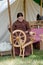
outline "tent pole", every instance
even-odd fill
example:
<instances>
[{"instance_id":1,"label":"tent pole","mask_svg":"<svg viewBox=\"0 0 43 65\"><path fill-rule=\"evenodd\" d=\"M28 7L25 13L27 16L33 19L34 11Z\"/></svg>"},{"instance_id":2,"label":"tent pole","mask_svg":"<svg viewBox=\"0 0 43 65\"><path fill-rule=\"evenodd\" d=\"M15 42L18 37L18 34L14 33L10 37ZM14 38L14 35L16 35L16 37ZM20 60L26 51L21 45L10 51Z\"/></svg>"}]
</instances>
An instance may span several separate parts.
<instances>
[{"instance_id":1,"label":"tent pole","mask_svg":"<svg viewBox=\"0 0 43 65\"><path fill-rule=\"evenodd\" d=\"M42 0L41 1L40 12L41 17L42 15Z\"/></svg>"},{"instance_id":2,"label":"tent pole","mask_svg":"<svg viewBox=\"0 0 43 65\"><path fill-rule=\"evenodd\" d=\"M26 20L26 0L24 0L24 4L23 2L24 6L24 17Z\"/></svg>"},{"instance_id":3,"label":"tent pole","mask_svg":"<svg viewBox=\"0 0 43 65\"><path fill-rule=\"evenodd\" d=\"M14 41L13 43L13 37L12 30L12 26L11 15L10 7L10 3L9 0L7 0L8 4L8 9L9 19L10 25L11 33L12 45L13 45ZM12 48L13 50L14 52L14 48ZM12 46L12 47L13 47L13 46Z\"/></svg>"}]
</instances>

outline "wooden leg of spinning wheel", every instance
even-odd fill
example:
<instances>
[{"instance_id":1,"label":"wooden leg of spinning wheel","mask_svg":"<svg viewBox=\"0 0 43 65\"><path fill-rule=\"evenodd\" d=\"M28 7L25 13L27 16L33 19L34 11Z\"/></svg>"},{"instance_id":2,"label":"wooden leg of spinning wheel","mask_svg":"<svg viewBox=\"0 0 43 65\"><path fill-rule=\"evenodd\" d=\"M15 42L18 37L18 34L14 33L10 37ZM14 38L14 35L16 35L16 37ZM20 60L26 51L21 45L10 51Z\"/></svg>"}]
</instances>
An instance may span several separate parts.
<instances>
[{"instance_id":1,"label":"wooden leg of spinning wheel","mask_svg":"<svg viewBox=\"0 0 43 65\"><path fill-rule=\"evenodd\" d=\"M23 60L24 58L24 53L25 49L23 49Z\"/></svg>"},{"instance_id":2,"label":"wooden leg of spinning wheel","mask_svg":"<svg viewBox=\"0 0 43 65\"><path fill-rule=\"evenodd\" d=\"M15 48L13 46L13 56L15 59Z\"/></svg>"},{"instance_id":3,"label":"wooden leg of spinning wheel","mask_svg":"<svg viewBox=\"0 0 43 65\"><path fill-rule=\"evenodd\" d=\"M31 45L32 55L33 53L33 44L31 44Z\"/></svg>"},{"instance_id":4,"label":"wooden leg of spinning wheel","mask_svg":"<svg viewBox=\"0 0 43 65\"><path fill-rule=\"evenodd\" d=\"M22 56L22 50L20 46L20 55L18 56Z\"/></svg>"}]
</instances>

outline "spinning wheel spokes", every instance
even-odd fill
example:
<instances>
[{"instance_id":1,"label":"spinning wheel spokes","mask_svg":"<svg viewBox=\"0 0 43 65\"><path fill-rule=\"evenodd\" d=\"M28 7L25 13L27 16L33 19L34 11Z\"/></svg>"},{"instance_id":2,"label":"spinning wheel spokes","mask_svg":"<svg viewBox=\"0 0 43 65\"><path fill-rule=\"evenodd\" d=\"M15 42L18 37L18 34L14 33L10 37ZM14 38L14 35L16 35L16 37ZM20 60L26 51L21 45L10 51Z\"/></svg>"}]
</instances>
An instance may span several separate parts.
<instances>
[{"instance_id":1,"label":"spinning wheel spokes","mask_svg":"<svg viewBox=\"0 0 43 65\"><path fill-rule=\"evenodd\" d=\"M25 37L23 36L20 37L21 39Z\"/></svg>"},{"instance_id":2,"label":"spinning wheel spokes","mask_svg":"<svg viewBox=\"0 0 43 65\"><path fill-rule=\"evenodd\" d=\"M21 32L20 31L19 36L21 36Z\"/></svg>"},{"instance_id":3,"label":"spinning wheel spokes","mask_svg":"<svg viewBox=\"0 0 43 65\"><path fill-rule=\"evenodd\" d=\"M17 37L13 35L14 40L15 38Z\"/></svg>"},{"instance_id":4,"label":"spinning wheel spokes","mask_svg":"<svg viewBox=\"0 0 43 65\"><path fill-rule=\"evenodd\" d=\"M16 39L12 39L15 41L16 41Z\"/></svg>"},{"instance_id":5,"label":"spinning wheel spokes","mask_svg":"<svg viewBox=\"0 0 43 65\"><path fill-rule=\"evenodd\" d=\"M17 41L15 41L15 44L17 44Z\"/></svg>"},{"instance_id":6,"label":"spinning wheel spokes","mask_svg":"<svg viewBox=\"0 0 43 65\"><path fill-rule=\"evenodd\" d=\"M21 36L19 33L20 40L21 38L24 42L24 37L26 37L22 34Z\"/></svg>"},{"instance_id":7,"label":"spinning wheel spokes","mask_svg":"<svg viewBox=\"0 0 43 65\"><path fill-rule=\"evenodd\" d=\"M15 35L18 36L17 32L16 31Z\"/></svg>"}]
</instances>

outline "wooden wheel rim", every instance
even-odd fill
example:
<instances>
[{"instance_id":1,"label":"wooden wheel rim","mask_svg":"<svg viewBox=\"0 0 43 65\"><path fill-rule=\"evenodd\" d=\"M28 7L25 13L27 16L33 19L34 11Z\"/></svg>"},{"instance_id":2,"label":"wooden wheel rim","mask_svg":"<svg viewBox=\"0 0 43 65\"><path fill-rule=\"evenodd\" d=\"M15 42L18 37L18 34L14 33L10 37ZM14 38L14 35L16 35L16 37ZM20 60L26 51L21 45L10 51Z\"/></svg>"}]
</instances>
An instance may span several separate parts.
<instances>
[{"instance_id":1,"label":"wooden wheel rim","mask_svg":"<svg viewBox=\"0 0 43 65\"><path fill-rule=\"evenodd\" d=\"M21 30L16 30L12 32L14 33L12 34L14 34L18 32L22 34L23 34L24 38L23 42L21 43L24 44L25 44L26 40L26 34ZM20 35L20 34L19 33L19 35Z\"/></svg>"}]
</instances>

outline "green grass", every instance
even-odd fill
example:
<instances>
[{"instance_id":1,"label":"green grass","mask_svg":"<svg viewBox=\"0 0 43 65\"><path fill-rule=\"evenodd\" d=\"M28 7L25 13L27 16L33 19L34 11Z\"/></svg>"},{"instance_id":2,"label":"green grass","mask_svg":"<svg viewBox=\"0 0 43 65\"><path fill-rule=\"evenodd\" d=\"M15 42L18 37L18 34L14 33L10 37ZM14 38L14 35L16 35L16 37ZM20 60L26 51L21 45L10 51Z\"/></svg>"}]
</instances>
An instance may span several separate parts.
<instances>
[{"instance_id":1,"label":"green grass","mask_svg":"<svg viewBox=\"0 0 43 65\"><path fill-rule=\"evenodd\" d=\"M0 65L43 65L43 51L35 50L34 49L34 54L24 58L24 60L22 59L23 58L18 56L17 58L17 56L14 58L10 56L4 56L0 57Z\"/></svg>"}]
</instances>

